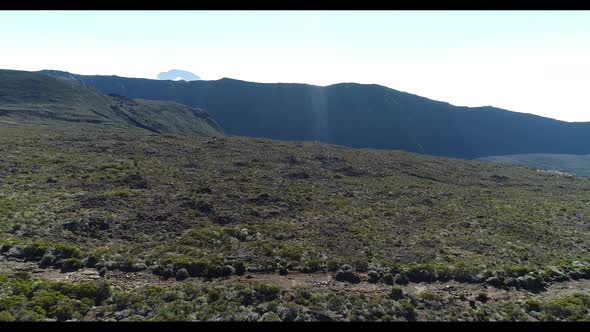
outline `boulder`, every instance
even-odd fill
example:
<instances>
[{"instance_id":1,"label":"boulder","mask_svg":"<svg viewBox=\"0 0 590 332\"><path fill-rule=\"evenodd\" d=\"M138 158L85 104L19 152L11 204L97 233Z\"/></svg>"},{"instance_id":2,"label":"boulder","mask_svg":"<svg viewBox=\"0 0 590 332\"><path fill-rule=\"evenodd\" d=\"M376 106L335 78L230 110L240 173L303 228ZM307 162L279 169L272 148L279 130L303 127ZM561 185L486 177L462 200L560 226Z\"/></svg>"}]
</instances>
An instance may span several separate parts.
<instances>
[{"instance_id":1,"label":"boulder","mask_svg":"<svg viewBox=\"0 0 590 332\"><path fill-rule=\"evenodd\" d=\"M490 285L497 287L501 286L502 285L502 281L497 277L491 277L487 279L486 278L485 282Z\"/></svg>"},{"instance_id":2,"label":"boulder","mask_svg":"<svg viewBox=\"0 0 590 332\"><path fill-rule=\"evenodd\" d=\"M527 274L527 275L523 277L524 282L521 287L526 289L535 291L542 290L544 287L542 280L541 280L535 276L530 274Z\"/></svg>"},{"instance_id":3,"label":"boulder","mask_svg":"<svg viewBox=\"0 0 590 332\"><path fill-rule=\"evenodd\" d=\"M519 288L526 288L525 285L526 285L526 281L524 276L519 276L521 277L516 278L515 282L515 286Z\"/></svg>"},{"instance_id":4,"label":"boulder","mask_svg":"<svg viewBox=\"0 0 590 332\"><path fill-rule=\"evenodd\" d=\"M569 279L568 275L558 268L554 266L550 266L549 269L549 280L554 281L560 282L561 281L565 281Z\"/></svg>"},{"instance_id":5,"label":"boulder","mask_svg":"<svg viewBox=\"0 0 590 332\"><path fill-rule=\"evenodd\" d=\"M517 281L516 279L512 277L509 277L504 280L503 284L508 287L516 287L517 285Z\"/></svg>"}]
</instances>

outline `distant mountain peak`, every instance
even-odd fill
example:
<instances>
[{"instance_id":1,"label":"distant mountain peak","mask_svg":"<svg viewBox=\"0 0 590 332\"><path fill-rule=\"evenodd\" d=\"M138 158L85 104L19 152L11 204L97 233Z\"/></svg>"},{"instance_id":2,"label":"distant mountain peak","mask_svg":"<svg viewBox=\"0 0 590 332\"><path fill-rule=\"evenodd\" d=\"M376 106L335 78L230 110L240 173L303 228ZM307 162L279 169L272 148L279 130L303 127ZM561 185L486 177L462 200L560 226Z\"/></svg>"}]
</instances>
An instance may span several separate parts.
<instances>
[{"instance_id":1,"label":"distant mountain peak","mask_svg":"<svg viewBox=\"0 0 590 332\"><path fill-rule=\"evenodd\" d=\"M192 73L188 71L176 69L173 69L166 72L162 72L157 75L158 79L161 80L186 81L190 81L201 80L201 78L193 73Z\"/></svg>"}]
</instances>

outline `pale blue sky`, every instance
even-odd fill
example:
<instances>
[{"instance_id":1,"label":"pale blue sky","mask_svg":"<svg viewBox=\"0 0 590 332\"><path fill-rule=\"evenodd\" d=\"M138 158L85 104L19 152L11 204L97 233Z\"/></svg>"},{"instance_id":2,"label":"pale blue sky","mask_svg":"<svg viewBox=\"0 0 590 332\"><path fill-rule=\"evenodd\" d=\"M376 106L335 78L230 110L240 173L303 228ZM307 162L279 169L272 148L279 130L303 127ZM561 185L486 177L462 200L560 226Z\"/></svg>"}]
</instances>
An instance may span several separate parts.
<instances>
[{"instance_id":1,"label":"pale blue sky","mask_svg":"<svg viewBox=\"0 0 590 332\"><path fill-rule=\"evenodd\" d=\"M224 77L261 82L293 82L326 85L342 82L374 83L458 105L471 106L488 105L570 121L590 121L590 19L590 12L558 11L302 11L115 11L2 11L0 15L0 68L26 70L55 69L78 73L153 78L160 72L175 68L191 71L207 81Z\"/></svg>"}]
</instances>

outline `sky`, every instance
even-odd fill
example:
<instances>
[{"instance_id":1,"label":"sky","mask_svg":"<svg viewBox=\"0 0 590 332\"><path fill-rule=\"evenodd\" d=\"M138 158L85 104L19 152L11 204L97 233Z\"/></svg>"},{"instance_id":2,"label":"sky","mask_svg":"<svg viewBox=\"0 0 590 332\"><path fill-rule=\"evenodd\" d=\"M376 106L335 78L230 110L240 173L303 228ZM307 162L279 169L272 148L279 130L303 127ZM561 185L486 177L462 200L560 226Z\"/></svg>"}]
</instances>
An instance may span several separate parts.
<instances>
[{"instance_id":1,"label":"sky","mask_svg":"<svg viewBox=\"0 0 590 332\"><path fill-rule=\"evenodd\" d=\"M568 121L590 121L590 11L0 11L0 68L32 71L44 69L53 69L88 75L113 75L156 79L158 73L172 69L191 71L206 81L225 77L258 82L286 82L325 85L346 82L376 84L461 106L491 106Z\"/></svg>"}]
</instances>

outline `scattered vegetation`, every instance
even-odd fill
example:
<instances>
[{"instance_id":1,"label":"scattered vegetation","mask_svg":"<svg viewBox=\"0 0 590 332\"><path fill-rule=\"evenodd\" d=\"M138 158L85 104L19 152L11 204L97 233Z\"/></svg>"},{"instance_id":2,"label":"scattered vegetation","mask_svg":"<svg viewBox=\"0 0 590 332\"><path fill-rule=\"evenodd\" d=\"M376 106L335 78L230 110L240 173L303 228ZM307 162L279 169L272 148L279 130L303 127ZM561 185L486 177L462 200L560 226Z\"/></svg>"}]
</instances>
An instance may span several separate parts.
<instances>
[{"instance_id":1,"label":"scattered vegetation","mask_svg":"<svg viewBox=\"0 0 590 332\"><path fill-rule=\"evenodd\" d=\"M147 286L131 290L114 290L108 299L99 300L88 291L85 296L43 280L42 292L27 290L36 280L5 275L2 284L2 320L74 319L95 320L415 320L427 319L500 320L583 320L588 316L581 296L561 301L543 299L529 305L498 301L489 293L450 297L434 291L417 295L407 290L408 284L456 281L463 285L485 285L517 293L540 294L553 283L590 278L588 221L590 217L590 180L480 162L429 157L395 151L355 150L336 146L231 137L182 137L132 133L122 130L99 131L92 127L14 128L2 125L0 134L0 255L3 259L36 263L41 268L54 268L66 273L89 268L108 276L113 271L128 273L144 272L181 285L177 290ZM253 286L246 282L250 273L280 273L283 279L294 273L332 274L353 290L371 284L386 289L368 297L355 290L338 294L328 288L318 291ZM23 285L23 291L12 291L14 284Z\"/></svg>"}]
</instances>

